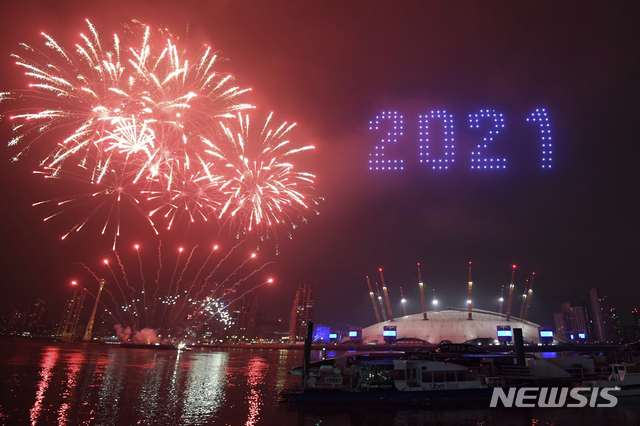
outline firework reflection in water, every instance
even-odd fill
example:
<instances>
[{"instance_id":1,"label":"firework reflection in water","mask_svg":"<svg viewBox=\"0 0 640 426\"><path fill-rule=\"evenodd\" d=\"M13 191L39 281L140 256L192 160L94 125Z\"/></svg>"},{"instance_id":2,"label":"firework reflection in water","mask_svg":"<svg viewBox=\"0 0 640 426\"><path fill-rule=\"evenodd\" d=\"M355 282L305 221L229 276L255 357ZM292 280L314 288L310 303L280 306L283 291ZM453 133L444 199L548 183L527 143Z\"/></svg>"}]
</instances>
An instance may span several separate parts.
<instances>
[{"instance_id":1,"label":"firework reflection in water","mask_svg":"<svg viewBox=\"0 0 640 426\"><path fill-rule=\"evenodd\" d=\"M217 327L225 330L233 324L227 308L248 293L273 281L269 278L257 278L257 274L272 262L256 265L257 255L252 253L240 260L238 250L244 240L233 246L225 255L219 255L221 248L214 244L208 251L196 245L187 251L182 247L170 251L169 256L159 241L156 256L144 256L140 245L133 246L134 256L114 250L112 256L103 260L103 270L97 273L86 265L81 264L98 282L103 276L107 282L100 302L108 315L117 323L115 329L120 339L137 343L179 342L194 341L203 327Z\"/></svg>"}]
</instances>

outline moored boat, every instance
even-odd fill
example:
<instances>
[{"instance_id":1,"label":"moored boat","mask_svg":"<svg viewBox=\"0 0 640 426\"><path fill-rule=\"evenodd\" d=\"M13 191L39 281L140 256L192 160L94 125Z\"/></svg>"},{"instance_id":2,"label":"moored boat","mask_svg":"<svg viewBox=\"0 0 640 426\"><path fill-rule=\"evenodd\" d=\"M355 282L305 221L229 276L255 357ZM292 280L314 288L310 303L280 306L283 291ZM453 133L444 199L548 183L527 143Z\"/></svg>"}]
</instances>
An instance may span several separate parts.
<instances>
[{"instance_id":1,"label":"moored boat","mask_svg":"<svg viewBox=\"0 0 640 426\"><path fill-rule=\"evenodd\" d=\"M286 402L314 402L318 401L345 402L388 401L422 401L420 402L455 400L482 400L491 398L493 386L500 386L500 381L495 379L484 380L475 375L466 367L451 363L421 359L414 359L401 352L375 352L371 353L358 353L321 361L311 364L305 387L296 387L284 390L281 395ZM302 369L294 369L292 373L302 373Z\"/></svg>"},{"instance_id":2,"label":"moored boat","mask_svg":"<svg viewBox=\"0 0 640 426\"><path fill-rule=\"evenodd\" d=\"M591 380L582 382L581 387L596 388L616 388L615 396L640 396L640 369L639 365L628 363L611 364L611 373L608 379L596 380Z\"/></svg>"}]
</instances>

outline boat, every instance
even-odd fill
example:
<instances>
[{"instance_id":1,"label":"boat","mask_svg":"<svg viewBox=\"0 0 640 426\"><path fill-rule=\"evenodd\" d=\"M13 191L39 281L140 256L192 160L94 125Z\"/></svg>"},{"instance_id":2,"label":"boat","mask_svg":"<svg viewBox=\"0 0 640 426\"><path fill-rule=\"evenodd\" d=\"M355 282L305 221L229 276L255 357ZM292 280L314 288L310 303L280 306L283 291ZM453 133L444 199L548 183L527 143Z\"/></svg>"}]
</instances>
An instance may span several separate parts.
<instances>
[{"instance_id":1,"label":"boat","mask_svg":"<svg viewBox=\"0 0 640 426\"><path fill-rule=\"evenodd\" d=\"M293 387L280 392L284 402L354 402L377 401L418 401L422 402L455 400L483 400L491 398L494 387L502 385L500 378L479 378L466 367L452 363L423 359L418 355L392 351L388 352L353 353L331 359L323 360L310 364L308 377L304 387ZM302 367L292 369L292 374L302 375Z\"/></svg>"},{"instance_id":2,"label":"boat","mask_svg":"<svg viewBox=\"0 0 640 426\"><path fill-rule=\"evenodd\" d=\"M630 363L618 363L611 365L611 374L607 379L583 381L580 387L593 388L616 388L615 397L634 396L640 396L640 368L638 365Z\"/></svg>"}]
</instances>

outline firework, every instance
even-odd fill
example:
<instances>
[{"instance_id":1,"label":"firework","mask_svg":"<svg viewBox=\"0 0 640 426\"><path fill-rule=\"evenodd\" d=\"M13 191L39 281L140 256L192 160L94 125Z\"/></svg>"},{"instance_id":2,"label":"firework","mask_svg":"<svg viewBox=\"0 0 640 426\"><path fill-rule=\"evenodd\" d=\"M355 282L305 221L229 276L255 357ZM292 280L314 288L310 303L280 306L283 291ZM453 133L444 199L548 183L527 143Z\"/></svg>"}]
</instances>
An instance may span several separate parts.
<instances>
[{"instance_id":1,"label":"firework","mask_svg":"<svg viewBox=\"0 0 640 426\"><path fill-rule=\"evenodd\" d=\"M240 114L253 106L239 100L248 90L234 85L232 76L218 72L220 59L210 47L203 47L197 55L189 55L179 39L165 31L152 31L150 27L137 23L130 27L123 43L117 34L107 41L102 40L93 25L87 20L89 31L73 49L64 48L48 35L43 33L45 49L41 51L23 43L24 53L12 56L31 81L27 90L0 93L0 100L21 104L10 117L15 135L8 144L22 146L14 161L33 146L49 147L36 172L47 178L78 181L91 186L86 193L35 203L55 205L58 210L45 220L78 206L85 206L80 220L63 237L80 230L101 211L106 211L102 233L113 232L115 242L120 233L121 205L127 203L140 213L157 233L156 218L163 217L165 226L170 229L177 219L229 221L244 231L284 224L291 225L311 203L305 194L313 183L314 175L293 170L292 155L313 147L291 149L284 139L293 126L284 124L274 131L268 129L269 118L259 136L249 135L249 118Z\"/></svg>"},{"instance_id":2,"label":"firework","mask_svg":"<svg viewBox=\"0 0 640 426\"><path fill-rule=\"evenodd\" d=\"M242 241L216 260L217 255L221 250L216 244L209 250L203 250L196 245L188 251L181 247L175 250L177 257L168 254L159 242L155 261L141 254L141 247L136 244L133 249L135 257L128 253L124 255L114 250L110 258L104 259L102 269L94 271L86 265L82 265L97 282L106 278L107 284L104 288L106 295L102 300L103 308L121 330L153 330L169 342L195 338L204 327L213 325L225 329L232 325L233 318L229 315L228 307L248 293L272 281L270 277L255 285L256 277L270 262L257 265L256 254L252 253L242 261L231 260L238 257L237 249L241 246Z\"/></svg>"}]
</instances>

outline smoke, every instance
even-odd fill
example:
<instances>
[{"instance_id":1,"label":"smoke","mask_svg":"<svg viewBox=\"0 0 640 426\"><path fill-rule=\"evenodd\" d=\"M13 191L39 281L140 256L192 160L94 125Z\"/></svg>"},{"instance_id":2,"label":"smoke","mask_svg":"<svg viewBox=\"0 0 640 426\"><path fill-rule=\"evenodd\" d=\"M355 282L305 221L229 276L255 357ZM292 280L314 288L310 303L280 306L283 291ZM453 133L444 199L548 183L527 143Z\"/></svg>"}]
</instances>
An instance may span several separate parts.
<instances>
[{"instance_id":1,"label":"smoke","mask_svg":"<svg viewBox=\"0 0 640 426\"><path fill-rule=\"evenodd\" d=\"M133 343L140 344L152 344L159 343L160 339L157 335L156 330L149 328L145 328L140 331L134 332L132 339Z\"/></svg>"},{"instance_id":2,"label":"smoke","mask_svg":"<svg viewBox=\"0 0 640 426\"><path fill-rule=\"evenodd\" d=\"M153 329L149 328L145 328L139 331L132 331L130 327L123 328L120 324L116 324L114 328L119 340L125 342L129 342L137 344L152 344L159 343L160 339L157 335L157 331Z\"/></svg>"},{"instance_id":3,"label":"smoke","mask_svg":"<svg viewBox=\"0 0 640 426\"><path fill-rule=\"evenodd\" d=\"M123 341L127 341L130 339L131 333L131 328L129 327L124 328L119 324L114 325L114 329L117 335L119 340Z\"/></svg>"}]
</instances>

